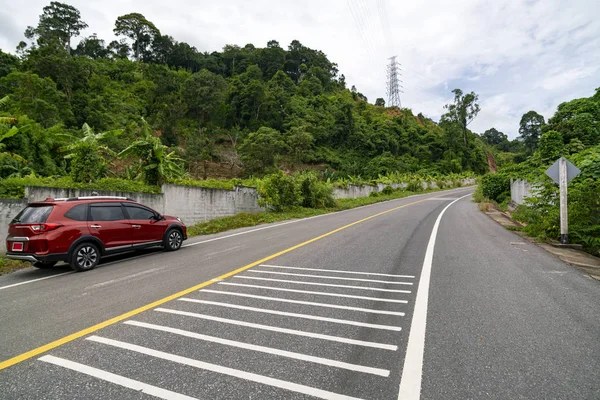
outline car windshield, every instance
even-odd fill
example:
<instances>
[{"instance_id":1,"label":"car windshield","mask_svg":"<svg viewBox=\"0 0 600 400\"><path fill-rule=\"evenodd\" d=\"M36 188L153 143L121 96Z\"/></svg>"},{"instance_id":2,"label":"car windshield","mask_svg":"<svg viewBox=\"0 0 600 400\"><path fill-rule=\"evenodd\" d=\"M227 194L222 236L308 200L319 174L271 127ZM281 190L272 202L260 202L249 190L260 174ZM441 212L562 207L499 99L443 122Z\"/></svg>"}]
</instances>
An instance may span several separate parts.
<instances>
[{"instance_id":1,"label":"car windshield","mask_svg":"<svg viewBox=\"0 0 600 400\"><path fill-rule=\"evenodd\" d=\"M22 223L24 224L29 223L45 223L49 215L53 208L53 206L29 206L24 209L12 220L11 224Z\"/></svg>"}]
</instances>

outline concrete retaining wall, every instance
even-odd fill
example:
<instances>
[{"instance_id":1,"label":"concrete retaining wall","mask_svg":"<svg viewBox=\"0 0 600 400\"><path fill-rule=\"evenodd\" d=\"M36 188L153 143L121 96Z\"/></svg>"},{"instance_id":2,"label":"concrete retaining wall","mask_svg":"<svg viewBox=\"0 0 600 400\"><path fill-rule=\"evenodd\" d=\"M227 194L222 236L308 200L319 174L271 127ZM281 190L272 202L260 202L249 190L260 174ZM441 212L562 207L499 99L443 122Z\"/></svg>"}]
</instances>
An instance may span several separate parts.
<instances>
[{"instance_id":1,"label":"concrete retaining wall","mask_svg":"<svg viewBox=\"0 0 600 400\"><path fill-rule=\"evenodd\" d=\"M132 193L126 192L39 187L25 187L25 199L21 200L9 199L0 199L0 252L6 252L5 242L9 222L30 202L42 201L49 197L54 198L74 197L98 195L127 197L150 207L161 213L180 217L186 224L190 225L219 217L234 215L241 212L258 212L263 210L257 203L258 196L256 188L242 187L236 187L232 190L227 190L174 185L162 185L162 194Z\"/></svg>"},{"instance_id":2,"label":"concrete retaining wall","mask_svg":"<svg viewBox=\"0 0 600 400\"><path fill-rule=\"evenodd\" d=\"M519 179L513 180L511 177L511 199L513 203L518 204L524 204L524 200L529 197L533 196L536 187L525 180Z\"/></svg>"},{"instance_id":3,"label":"concrete retaining wall","mask_svg":"<svg viewBox=\"0 0 600 400\"><path fill-rule=\"evenodd\" d=\"M5 240L9 223L28 202L37 201L42 201L49 197L53 198L74 197L98 195L127 197L150 207L161 213L180 217L186 224L190 225L220 217L234 215L241 212L255 213L264 210L258 203L258 194L256 188L244 187L236 187L232 190L217 189L175 185L162 185L162 194L154 194L93 190L87 190L41 187L25 187L25 199L21 200L7 199L0 199L0 252L5 252ZM348 185L348 189L334 188L333 193L336 199L365 197L374 192L380 192L388 185L382 184L376 186L364 185L366 186ZM406 187L407 183L392 183L391 187L396 189ZM435 182L423 182L423 188L436 187ZM476 183L474 179L462 180L462 185L468 185Z\"/></svg>"},{"instance_id":4,"label":"concrete retaining wall","mask_svg":"<svg viewBox=\"0 0 600 400\"><path fill-rule=\"evenodd\" d=\"M15 199L0 199L0 252L5 252L6 248L6 244L5 239L8 233L8 226L10 222L27 204L27 200Z\"/></svg>"},{"instance_id":5,"label":"concrete retaining wall","mask_svg":"<svg viewBox=\"0 0 600 400\"><path fill-rule=\"evenodd\" d=\"M371 185L359 186L349 184L347 188L333 188L333 194L334 198L339 199L352 198L365 197L374 192L381 192L385 187L390 186L395 189L407 187L407 183L393 183L389 185L380 183L375 186L369 186ZM477 180L469 178L461 180L462 185L466 186L475 184ZM437 188L436 182L422 182L423 189L433 188ZM448 181L446 185L451 185L452 181Z\"/></svg>"}]
</instances>

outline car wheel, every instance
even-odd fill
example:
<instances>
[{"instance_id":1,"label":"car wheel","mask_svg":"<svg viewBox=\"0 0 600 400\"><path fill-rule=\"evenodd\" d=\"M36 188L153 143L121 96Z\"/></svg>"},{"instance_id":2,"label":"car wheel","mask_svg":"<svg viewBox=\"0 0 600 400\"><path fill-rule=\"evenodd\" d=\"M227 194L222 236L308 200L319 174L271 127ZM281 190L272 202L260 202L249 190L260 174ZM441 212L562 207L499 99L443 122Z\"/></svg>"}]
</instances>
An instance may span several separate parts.
<instances>
[{"instance_id":1,"label":"car wheel","mask_svg":"<svg viewBox=\"0 0 600 400\"><path fill-rule=\"evenodd\" d=\"M181 246L183 241L183 235L179 229L170 229L165 236L164 242L164 246L167 251L174 251L178 250Z\"/></svg>"},{"instance_id":2,"label":"car wheel","mask_svg":"<svg viewBox=\"0 0 600 400\"><path fill-rule=\"evenodd\" d=\"M47 269L51 268L55 266L57 262L41 262L39 261L32 264L35 267L41 269Z\"/></svg>"},{"instance_id":3,"label":"car wheel","mask_svg":"<svg viewBox=\"0 0 600 400\"><path fill-rule=\"evenodd\" d=\"M87 271L95 268L100 260L100 253L97 246L91 243L82 243L76 247L71 256L70 263L71 268L76 271Z\"/></svg>"}]
</instances>

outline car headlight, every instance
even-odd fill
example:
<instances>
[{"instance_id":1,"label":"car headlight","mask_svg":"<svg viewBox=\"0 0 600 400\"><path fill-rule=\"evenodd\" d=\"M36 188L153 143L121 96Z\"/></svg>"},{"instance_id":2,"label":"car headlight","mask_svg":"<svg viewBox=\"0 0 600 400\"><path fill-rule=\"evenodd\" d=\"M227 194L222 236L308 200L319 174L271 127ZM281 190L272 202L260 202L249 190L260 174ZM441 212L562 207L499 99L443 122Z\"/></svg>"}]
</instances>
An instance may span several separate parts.
<instances>
[{"instance_id":1,"label":"car headlight","mask_svg":"<svg viewBox=\"0 0 600 400\"><path fill-rule=\"evenodd\" d=\"M181 218L177 217L176 218L179 222L183 224L183 220L182 222Z\"/></svg>"}]
</instances>

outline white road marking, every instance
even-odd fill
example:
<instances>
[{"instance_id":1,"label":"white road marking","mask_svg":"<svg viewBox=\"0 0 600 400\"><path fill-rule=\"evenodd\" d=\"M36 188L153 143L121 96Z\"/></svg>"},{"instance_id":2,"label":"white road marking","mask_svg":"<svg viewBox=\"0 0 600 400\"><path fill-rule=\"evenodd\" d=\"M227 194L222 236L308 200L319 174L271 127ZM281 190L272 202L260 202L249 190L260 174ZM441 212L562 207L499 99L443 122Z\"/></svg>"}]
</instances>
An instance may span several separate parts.
<instances>
[{"instance_id":1,"label":"white road marking","mask_svg":"<svg viewBox=\"0 0 600 400\"><path fill-rule=\"evenodd\" d=\"M393 199L388 201L361 206L350 209L304 218L289 221L274 225L271 225L233 234L197 242L185 244L181 247L189 247L201 244L229 238L266 229L270 229L276 227L308 220L328 216L335 215L363 208L377 206L388 203L411 198L425 196L430 193L423 194L413 195L397 199ZM68 274L72 274L75 272L67 272L63 273L36 279L21 282L1 287L0 290L35 282L60 276ZM149 253L120 260L102 263L98 267L102 267L118 263L134 260L152 255L154 253ZM444 191L448 193L466 189L464 188L463 188Z\"/></svg>"},{"instance_id":2,"label":"white road marking","mask_svg":"<svg viewBox=\"0 0 600 400\"><path fill-rule=\"evenodd\" d=\"M266 226L237 233L201 241L187 244L181 247L188 247L224 239L255 232L290 224L313 219L328 216L334 215L351 211L367 207L370 207L386 203L415 197L419 197L429 195L429 192L424 194L413 195L402 198L389 200L389 201L371 204L340 211L303 218L285 222L279 224ZM464 190L465 188L459 189L453 189L444 192L448 193L460 190Z\"/></svg>"},{"instance_id":3,"label":"white road marking","mask_svg":"<svg viewBox=\"0 0 600 400\"><path fill-rule=\"evenodd\" d=\"M406 300L389 299L381 298L376 298L372 297L341 294L332 293L315 291L309 291L293 289L283 288L279 288L267 286L244 284L228 282L220 282L219 284L235 286L244 287L256 288L270 290L278 291L299 293L319 295L335 297L348 298L366 300L375 301L407 304L409 302Z\"/></svg>"},{"instance_id":4,"label":"white road marking","mask_svg":"<svg viewBox=\"0 0 600 400\"><path fill-rule=\"evenodd\" d=\"M21 282L13 284L0 287L0 290L14 287L26 284L44 280L49 279L74 273L73 271L69 271L71 272L67 272L53 275L26 281Z\"/></svg>"},{"instance_id":5,"label":"white road marking","mask_svg":"<svg viewBox=\"0 0 600 400\"><path fill-rule=\"evenodd\" d=\"M432 198L428 198L425 200L432 200L445 201L456 200L456 198L448 198L438 197L434 197Z\"/></svg>"},{"instance_id":6,"label":"white road marking","mask_svg":"<svg viewBox=\"0 0 600 400\"><path fill-rule=\"evenodd\" d=\"M369 290L396 293L404 293L408 294L412 291L404 290L388 289L371 287L361 286L340 285L336 284L330 284L313 282L309 282L290 280L286 280L267 278L244 276L246 275L236 275L232 278L245 279L260 280L278 282L298 284L317 286L321 286L343 288L355 289L364 290Z\"/></svg>"},{"instance_id":7,"label":"white road marking","mask_svg":"<svg viewBox=\"0 0 600 400\"><path fill-rule=\"evenodd\" d=\"M195 398L174 392L151 385L115 374L79 363L53 356L46 355L38 359L39 360L69 369L81 373L115 384L140 392L153 396L167 400L194 400Z\"/></svg>"},{"instance_id":8,"label":"white road marking","mask_svg":"<svg viewBox=\"0 0 600 400\"><path fill-rule=\"evenodd\" d=\"M340 368L353 371L371 374L386 377L390 374L390 370L375 368L354 364L293 352L257 345L210 336L170 327L129 320L123 323L126 324L175 334L196 339L224 345L285 357L308 362Z\"/></svg>"},{"instance_id":9,"label":"white road marking","mask_svg":"<svg viewBox=\"0 0 600 400\"><path fill-rule=\"evenodd\" d=\"M286 269L303 270L325 272L330 272L350 274L370 275L379 276L389 277L406 278L415 278L415 275L399 275L378 273L366 272L361 272L341 270L337 270L314 268L294 267L262 264L260 264L260 267L264 267Z\"/></svg>"},{"instance_id":10,"label":"white road marking","mask_svg":"<svg viewBox=\"0 0 600 400\"><path fill-rule=\"evenodd\" d=\"M201 292L205 292L235 296L242 297L253 298L270 301L274 301L297 304L338 309L363 312L369 313L402 316L406 314L402 312L398 312L354 307L333 304L303 301L280 298L240 293L206 289L201 290Z\"/></svg>"},{"instance_id":11,"label":"white road marking","mask_svg":"<svg viewBox=\"0 0 600 400\"><path fill-rule=\"evenodd\" d=\"M299 219L285 222L274 225L271 225L253 229L228 235L223 236L192 243L187 244L180 247L189 247L197 245L211 242L246 234L264 230L282 226L307 220L327 215L329 214L323 214L315 216L301 219Z\"/></svg>"},{"instance_id":12,"label":"white road marking","mask_svg":"<svg viewBox=\"0 0 600 400\"><path fill-rule=\"evenodd\" d=\"M91 336L86 339L96 342L139 353L181 364L238 378L304 394L324 399L333 400L356 400L357 398L347 396L307 386L252 373L205 362L156 350L149 348L128 343L97 336Z\"/></svg>"},{"instance_id":13,"label":"white road marking","mask_svg":"<svg viewBox=\"0 0 600 400\"><path fill-rule=\"evenodd\" d=\"M448 208L461 199L472 195L468 194L453 201L444 208L438 216L433 227L431 235L427 246L415 302L415 306L409 335L406 356L405 356L398 396L398 400L418 400L420 397L424 352L429 290L432 265L435 245L437 234L442 217Z\"/></svg>"},{"instance_id":14,"label":"white road marking","mask_svg":"<svg viewBox=\"0 0 600 400\"><path fill-rule=\"evenodd\" d=\"M258 273L273 274L290 276L307 277L322 279L331 279L340 280L355 281L375 283L393 284L400 285L413 285L413 283L409 282L386 281L380 280L375 280L356 278L341 277L318 275L307 274L287 273L283 272L269 271L249 269L245 272Z\"/></svg>"},{"instance_id":15,"label":"white road marking","mask_svg":"<svg viewBox=\"0 0 600 400\"><path fill-rule=\"evenodd\" d=\"M315 333L290 329L271 326L224 318L178 310L161 308L157 308L153 311L175 314L234 325L269 331L325 340L341 343L380 349L395 351L397 350L397 346L388 344L351 339L342 337Z\"/></svg>"},{"instance_id":16,"label":"white road marking","mask_svg":"<svg viewBox=\"0 0 600 400\"><path fill-rule=\"evenodd\" d=\"M92 289L116 283L123 281L140 276L165 269L167 267L156 267L158 268L154 268L137 273L114 279L99 283L86 287L84 290Z\"/></svg>"},{"instance_id":17,"label":"white road marking","mask_svg":"<svg viewBox=\"0 0 600 400\"><path fill-rule=\"evenodd\" d=\"M365 327L376 329L396 331L401 331L401 327L399 327L388 325L372 324L355 321L323 317L305 314L286 312L275 310L260 308L244 306L228 303L210 301L187 298L179 298L178 301L190 302L211 305L223 307L257 312L269 314L300 318L321 321L349 325Z\"/></svg>"}]
</instances>

